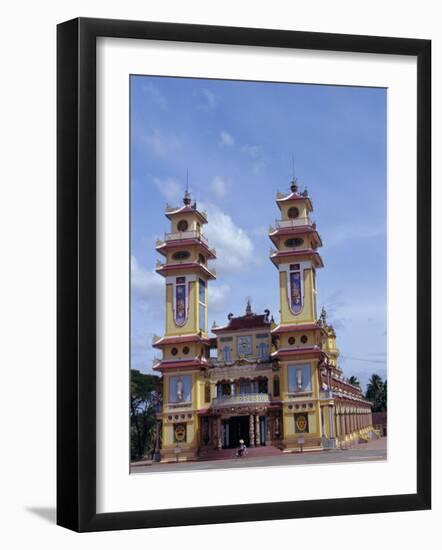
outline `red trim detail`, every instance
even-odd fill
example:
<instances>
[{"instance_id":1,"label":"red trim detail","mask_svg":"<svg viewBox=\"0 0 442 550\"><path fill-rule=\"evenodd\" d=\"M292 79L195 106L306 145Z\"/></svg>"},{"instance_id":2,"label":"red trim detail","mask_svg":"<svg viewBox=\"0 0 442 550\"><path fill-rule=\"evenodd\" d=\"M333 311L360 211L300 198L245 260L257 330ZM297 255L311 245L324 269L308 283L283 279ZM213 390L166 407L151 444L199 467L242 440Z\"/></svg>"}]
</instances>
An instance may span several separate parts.
<instances>
[{"instance_id":1,"label":"red trim detail","mask_svg":"<svg viewBox=\"0 0 442 550\"><path fill-rule=\"evenodd\" d=\"M187 239L177 239L166 241L162 244L158 246L156 246L156 250L163 255L166 256L165 250L172 248L178 248L184 246L192 245L196 245L201 246L208 255L209 259L216 259L216 255L211 250L204 242L196 238L189 238Z\"/></svg>"},{"instance_id":2,"label":"red trim detail","mask_svg":"<svg viewBox=\"0 0 442 550\"><path fill-rule=\"evenodd\" d=\"M208 367L209 363L202 359L198 359L196 358L192 360L178 361L162 361L153 367L153 370L164 370L180 368L199 367Z\"/></svg>"},{"instance_id":3,"label":"red trim detail","mask_svg":"<svg viewBox=\"0 0 442 550\"><path fill-rule=\"evenodd\" d=\"M314 322L314 323L307 324L291 325L293 324L287 325L279 325L271 331L272 334L276 334L290 332L294 332L310 330L320 330L326 333L325 329L318 324L319 323Z\"/></svg>"},{"instance_id":4,"label":"red trim detail","mask_svg":"<svg viewBox=\"0 0 442 550\"><path fill-rule=\"evenodd\" d=\"M324 352L319 348L315 346L305 348L282 348L277 350L271 354L271 357L277 358L281 357L285 357L314 354L320 356L324 355Z\"/></svg>"},{"instance_id":5,"label":"red trim detail","mask_svg":"<svg viewBox=\"0 0 442 550\"><path fill-rule=\"evenodd\" d=\"M197 262L191 262L184 264L167 264L163 266L156 268L156 272L166 277L169 271L183 271L181 270L187 271L190 269L197 268L201 272L205 274L210 279L216 279L216 276L205 266Z\"/></svg>"},{"instance_id":6,"label":"red trim detail","mask_svg":"<svg viewBox=\"0 0 442 550\"><path fill-rule=\"evenodd\" d=\"M200 343L204 345L210 345L210 339L206 338L206 339L197 334L191 334L193 335L177 336L165 336L161 338L155 343L151 346L155 348L160 348L165 345L172 344L180 344L184 343L195 342Z\"/></svg>"}]
</instances>

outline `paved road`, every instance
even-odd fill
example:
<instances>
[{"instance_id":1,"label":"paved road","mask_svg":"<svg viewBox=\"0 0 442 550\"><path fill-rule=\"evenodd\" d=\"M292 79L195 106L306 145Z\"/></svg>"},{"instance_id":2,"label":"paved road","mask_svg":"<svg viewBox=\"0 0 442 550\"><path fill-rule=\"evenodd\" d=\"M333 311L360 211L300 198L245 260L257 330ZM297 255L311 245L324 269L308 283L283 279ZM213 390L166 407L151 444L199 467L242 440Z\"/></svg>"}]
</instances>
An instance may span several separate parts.
<instances>
[{"instance_id":1,"label":"paved road","mask_svg":"<svg viewBox=\"0 0 442 550\"><path fill-rule=\"evenodd\" d=\"M356 448L348 450L335 450L300 453L282 453L281 455L266 457L257 457L235 458L224 460L219 460L195 462L168 463L164 464L153 463L152 465L132 467L131 472L136 474L141 473L191 471L217 469L222 469L296 465L310 464L343 463L365 461L377 461L386 460L387 456L386 448L387 446L387 437L364 444L360 444Z\"/></svg>"}]
</instances>

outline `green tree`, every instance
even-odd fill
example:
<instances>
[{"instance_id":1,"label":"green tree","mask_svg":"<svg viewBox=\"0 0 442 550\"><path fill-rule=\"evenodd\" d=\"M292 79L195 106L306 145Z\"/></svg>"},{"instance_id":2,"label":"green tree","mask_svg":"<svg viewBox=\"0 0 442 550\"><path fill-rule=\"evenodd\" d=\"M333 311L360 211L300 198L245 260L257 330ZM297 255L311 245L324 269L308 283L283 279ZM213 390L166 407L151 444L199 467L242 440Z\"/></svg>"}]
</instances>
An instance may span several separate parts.
<instances>
[{"instance_id":1,"label":"green tree","mask_svg":"<svg viewBox=\"0 0 442 550\"><path fill-rule=\"evenodd\" d=\"M155 445L156 431L156 413L160 407L162 398L161 393L161 380L159 376L148 374L144 374L137 370L132 369L130 382L131 386L130 399L131 452L131 460L142 458L154 450Z\"/></svg>"},{"instance_id":2,"label":"green tree","mask_svg":"<svg viewBox=\"0 0 442 550\"><path fill-rule=\"evenodd\" d=\"M384 382L380 376L376 374L372 374L372 375L367 386L366 398L373 403L373 412L383 412L387 410L387 381Z\"/></svg>"},{"instance_id":3,"label":"green tree","mask_svg":"<svg viewBox=\"0 0 442 550\"><path fill-rule=\"evenodd\" d=\"M355 386L356 386L360 387L360 383L357 377L352 375L347 380L347 382Z\"/></svg>"}]
</instances>

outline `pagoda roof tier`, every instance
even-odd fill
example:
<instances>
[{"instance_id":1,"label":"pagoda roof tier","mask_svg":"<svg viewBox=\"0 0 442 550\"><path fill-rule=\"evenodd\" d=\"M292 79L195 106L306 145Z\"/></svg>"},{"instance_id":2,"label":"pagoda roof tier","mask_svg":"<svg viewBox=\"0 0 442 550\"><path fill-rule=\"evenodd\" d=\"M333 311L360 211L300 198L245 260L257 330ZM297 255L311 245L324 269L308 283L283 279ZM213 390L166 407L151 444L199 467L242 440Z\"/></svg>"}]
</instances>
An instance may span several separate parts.
<instances>
[{"instance_id":1,"label":"pagoda roof tier","mask_svg":"<svg viewBox=\"0 0 442 550\"><path fill-rule=\"evenodd\" d=\"M281 348L272 353L270 357L278 359L293 358L295 359L300 356L312 355L320 357L323 357L324 353L320 348L321 347L314 345L316 346L295 347L285 348Z\"/></svg>"},{"instance_id":2,"label":"pagoda roof tier","mask_svg":"<svg viewBox=\"0 0 442 550\"><path fill-rule=\"evenodd\" d=\"M318 322L313 322L311 323L295 324L279 325L274 328L271 332L274 336L281 333L286 333L312 331L310 330L326 332L323 326Z\"/></svg>"},{"instance_id":3,"label":"pagoda roof tier","mask_svg":"<svg viewBox=\"0 0 442 550\"><path fill-rule=\"evenodd\" d=\"M278 192L276 198L276 202L279 208L281 208L281 205L290 202L304 201L307 205L307 209L310 211L313 211L313 206L311 201L309 197L305 194L301 194L296 191L291 191L290 193L286 194Z\"/></svg>"},{"instance_id":4,"label":"pagoda roof tier","mask_svg":"<svg viewBox=\"0 0 442 550\"><path fill-rule=\"evenodd\" d=\"M196 261L192 262L180 263L170 263L164 264L160 262L157 262L156 272L165 277L166 277L170 274L178 275L179 273L183 271L187 273L194 270L202 274L210 279L216 279L216 272L214 268L210 269L204 265Z\"/></svg>"},{"instance_id":5,"label":"pagoda roof tier","mask_svg":"<svg viewBox=\"0 0 442 550\"><path fill-rule=\"evenodd\" d=\"M270 258L276 267L280 263L285 260L285 262L290 261L291 258L293 258L295 262L300 260L305 257L311 260L315 267L319 268L324 266L321 256L314 249L308 248L309 249L295 250L281 251L275 250L271 250Z\"/></svg>"},{"instance_id":6,"label":"pagoda roof tier","mask_svg":"<svg viewBox=\"0 0 442 550\"><path fill-rule=\"evenodd\" d=\"M176 207L167 205L165 212L166 217L171 220L174 217L178 215L189 214L195 214L198 218L200 222L204 224L208 222L206 213L201 211L197 210L195 202L193 205L188 204L184 204L184 205L180 207Z\"/></svg>"},{"instance_id":7,"label":"pagoda roof tier","mask_svg":"<svg viewBox=\"0 0 442 550\"><path fill-rule=\"evenodd\" d=\"M210 339L202 337L200 334L196 333L194 334L157 337L153 339L152 347L157 348L161 348L164 346L172 344L180 344L196 342L205 345L210 346Z\"/></svg>"},{"instance_id":8,"label":"pagoda roof tier","mask_svg":"<svg viewBox=\"0 0 442 550\"><path fill-rule=\"evenodd\" d=\"M212 327L212 332L216 334L237 331L253 330L257 329L268 330L270 334L272 323L267 313L261 314L250 313L243 316L233 317L232 315L229 319L229 323L225 325Z\"/></svg>"},{"instance_id":9,"label":"pagoda roof tier","mask_svg":"<svg viewBox=\"0 0 442 550\"><path fill-rule=\"evenodd\" d=\"M179 369L200 368L208 368L210 365L208 361L204 358L196 357L192 358L183 360L171 360L167 361L161 360L156 363L152 368L155 370L162 371Z\"/></svg>"},{"instance_id":10,"label":"pagoda roof tier","mask_svg":"<svg viewBox=\"0 0 442 550\"><path fill-rule=\"evenodd\" d=\"M166 256L168 250L175 248L182 248L182 247L195 245L207 254L209 259L216 259L216 251L214 248L210 249L206 239L200 238L203 235L197 236L184 237L185 233L179 234L165 234L165 240L158 240L156 246L156 250L163 255ZM183 238L169 238L170 235L174 237L177 235L183 235ZM197 232L188 232L192 234Z\"/></svg>"},{"instance_id":11,"label":"pagoda roof tier","mask_svg":"<svg viewBox=\"0 0 442 550\"><path fill-rule=\"evenodd\" d=\"M317 246L322 246L322 241L318 233L314 227L310 224L306 224L302 225L291 224L283 225L277 225L276 229L270 226L269 233L269 237L276 246L278 242L279 237L294 237L307 235L315 242ZM285 221L281 221L280 224L285 224Z\"/></svg>"}]
</instances>

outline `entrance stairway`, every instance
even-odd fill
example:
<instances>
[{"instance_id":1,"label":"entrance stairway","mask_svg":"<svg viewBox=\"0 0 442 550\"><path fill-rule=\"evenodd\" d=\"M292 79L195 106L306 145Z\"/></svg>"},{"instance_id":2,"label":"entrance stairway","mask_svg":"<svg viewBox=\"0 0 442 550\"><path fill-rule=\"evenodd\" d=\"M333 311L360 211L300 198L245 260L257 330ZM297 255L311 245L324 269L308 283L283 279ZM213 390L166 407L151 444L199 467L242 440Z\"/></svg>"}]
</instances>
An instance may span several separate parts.
<instances>
[{"instance_id":1,"label":"entrance stairway","mask_svg":"<svg viewBox=\"0 0 442 550\"><path fill-rule=\"evenodd\" d=\"M237 449L234 448L230 449L222 449L217 450L215 449L203 450L199 453L198 460L224 460L229 459L236 458ZM267 446L261 446L257 447L247 448L247 454L244 458L271 456L281 455L282 451L276 447L271 445Z\"/></svg>"}]
</instances>

